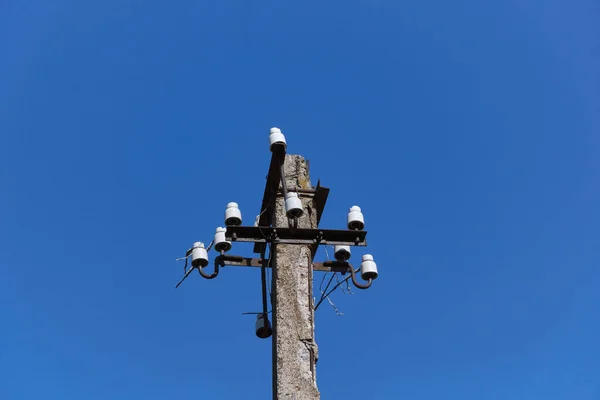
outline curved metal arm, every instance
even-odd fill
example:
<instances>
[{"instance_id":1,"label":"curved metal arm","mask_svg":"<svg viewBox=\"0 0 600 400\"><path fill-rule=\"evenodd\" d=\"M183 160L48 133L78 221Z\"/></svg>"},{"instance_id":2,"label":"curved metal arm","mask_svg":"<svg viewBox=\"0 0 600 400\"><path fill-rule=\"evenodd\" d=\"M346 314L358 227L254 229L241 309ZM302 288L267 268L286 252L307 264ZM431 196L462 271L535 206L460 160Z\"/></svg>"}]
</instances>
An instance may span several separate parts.
<instances>
[{"instance_id":1,"label":"curved metal arm","mask_svg":"<svg viewBox=\"0 0 600 400\"><path fill-rule=\"evenodd\" d=\"M215 258L214 263L214 272L209 275L204 272L203 267L198 267L198 270L201 276L206 279L213 279L217 277L219 272L219 267L225 267L227 262L241 262L245 259L241 256L232 255L228 255L223 251L221 251L221 254Z\"/></svg>"},{"instance_id":2,"label":"curved metal arm","mask_svg":"<svg viewBox=\"0 0 600 400\"><path fill-rule=\"evenodd\" d=\"M198 267L199 274L204 278L207 279L213 279L217 277L219 272L219 266L224 266L225 264L224 265L223 255L216 257L214 261L214 272L210 275L206 274L203 270L203 267Z\"/></svg>"},{"instance_id":3,"label":"curved metal arm","mask_svg":"<svg viewBox=\"0 0 600 400\"><path fill-rule=\"evenodd\" d=\"M342 282L344 282L351 278L353 283L357 288L361 289L365 289L369 288L372 284L372 279L369 279L365 284L357 282L356 273L361 269L357 267L356 271L351 264L345 261L336 261L330 260L322 263L322 267L327 267L327 272L339 272L343 275L348 272L350 272L350 276L346 277ZM335 290L340 284L339 282L332 290Z\"/></svg>"},{"instance_id":4,"label":"curved metal arm","mask_svg":"<svg viewBox=\"0 0 600 400\"><path fill-rule=\"evenodd\" d=\"M351 274L352 281L355 287L356 287L360 289L365 289L369 288L372 284L372 279L370 278L367 282L366 284L362 284L357 281L356 276L356 271L350 266L349 265L348 269Z\"/></svg>"}]
</instances>

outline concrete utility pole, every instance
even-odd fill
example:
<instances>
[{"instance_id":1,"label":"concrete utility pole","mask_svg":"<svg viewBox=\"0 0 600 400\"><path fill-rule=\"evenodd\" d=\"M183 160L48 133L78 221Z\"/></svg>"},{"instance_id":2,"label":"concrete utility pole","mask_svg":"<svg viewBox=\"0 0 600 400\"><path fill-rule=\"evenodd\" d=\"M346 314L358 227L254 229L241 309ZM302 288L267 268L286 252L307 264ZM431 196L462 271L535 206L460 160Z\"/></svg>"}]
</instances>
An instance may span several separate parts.
<instances>
[{"instance_id":1,"label":"concrete utility pole","mask_svg":"<svg viewBox=\"0 0 600 400\"><path fill-rule=\"evenodd\" d=\"M273 290L272 299L274 327L273 335L274 371L273 375L275 399L311 400L321 398L316 383L316 361L319 356L314 338L314 310L312 284L313 277L312 262L316 246L310 245L276 244L274 249L273 276ZM295 155L287 155L285 159L284 170L287 187L311 188L307 162L303 157ZM317 215L312 195L301 197L302 205L305 212L298 222L298 228L317 228ZM288 223L283 196L279 194L275 209L275 227L287 227Z\"/></svg>"},{"instance_id":2,"label":"concrete utility pole","mask_svg":"<svg viewBox=\"0 0 600 400\"><path fill-rule=\"evenodd\" d=\"M220 267L231 266L261 268L262 311L255 313L257 317L255 328L256 335L263 339L273 336L273 400L319 400L320 396L316 382L316 366L318 351L314 336L314 311L337 288L351 279L355 287L362 289L369 288L378 275L377 267L370 254L363 255L360 268L356 269L349 263L351 246L366 246L366 232L364 228L364 218L359 207L351 206L347 220L347 230L330 230L318 228L330 189L321 186L319 182L315 188L310 183L308 162L300 155L286 155L287 144L284 136L278 128L272 128L269 136L272 155L260 212L253 226L242 226L242 215L237 203L228 203L225 215L225 228L217 227L214 239L206 249L202 242L195 242L186 254L183 279L178 283L176 288L196 269L205 280L218 277ZM317 304L313 300L313 271L333 273ZM254 253L260 254L260 258L248 258L241 256L226 254L232 247L232 242L254 242ZM334 254L336 260L319 263L312 262L320 245L335 246ZM269 267L273 271L271 301L274 325L272 330L268 317L268 300L266 271ZM219 254L214 261L214 271L211 275L204 270L209 265L208 252L213 247ZM329 290L330 285L336 273L347 276L343 278ZM356 277L358 270L365 283L359 282ZM192 267L188 269L187 265L190 258Z\"/></svg>"}]
</instances>

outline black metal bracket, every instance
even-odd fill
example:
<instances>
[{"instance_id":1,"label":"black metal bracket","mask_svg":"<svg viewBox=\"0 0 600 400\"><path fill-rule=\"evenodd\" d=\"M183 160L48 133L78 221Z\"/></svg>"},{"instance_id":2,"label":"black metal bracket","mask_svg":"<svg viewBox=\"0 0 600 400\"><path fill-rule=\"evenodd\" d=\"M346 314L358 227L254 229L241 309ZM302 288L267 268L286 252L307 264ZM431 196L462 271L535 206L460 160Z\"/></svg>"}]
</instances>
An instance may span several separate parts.
<instances>
[{"instance_id":1,"label":"black metal bracket","mask_svg":"<svg viewBox=\"0 0 600 400\"><path fill-rule=\"evenodd\" d=\"M354 285L359 288L366 288L370 286L371 280L367 281L367 285L360 284L356 279L355 270L351 264L347 262L331 261L326 261L322 263L313 263L312 266L314 271L327 272L337 272L344 276L347 273L351 273ZM267 259L255 258L248 258L240 256L228 255L220 255L215 260L215 266L218 265L222 267L230 266L243 267L262 267L269 268L268 261Z\"/></svg>"},{"instance_id":2,"label":"black metal bracket","mask_svg":"<svg viewBox=\"0 0 600 400\"><path fill-rule=\"evenodd\" d=\"M231 226L227 227L226 236L227 241L238 242L270 243L275 244L281 243L284 244L307 244L330 245L363 246L367 245L366 239L367 231L331 230L320 229L292 228L255 227L243 226Z\"/></svg>"},{"instance_id":3,"label":"black metal bracket","mask_svg":"<svg viewBox=\"0 0 600 400\"><path fill-rule=\"evenodd\" d=\"M319 270L327 272L340 272L343 276L346 272L350 272L353 284L360 289L366 289L370 287L372 283L372 279L368 279L365 284L358 282L356 276L356 272L357 272L351 264L347 262L333 261L326 261L321 264L319 269L317 269L316 264L313 264L315 270Z\"/></svg>"},{"instance_id":4,"label":"black metal bracket","mask_svg":"<svg viewBox=\"0 0 600 400\"><path fill-rule=\"evenodd\" d=\"M285 145L274 145L272 149L272 154L263 197L259 217L258 226L271 226L274 212L275 202L281 179L281 167L285 161L286 149ZM260 253L266 250L266 244L256 243L254 247L254 253Z\"/></svg>"},{"instance_id":5,"label":"black metal bracket","mask_svg":"<svg viewBox=\"0 0 600 400\"><path fill-rule=\"evenodd\" d=\"M273 219L276 199L279 194L282 181L282 171L286 153L286 146L277 144L272 147L272 154L264 192L260 211L258 225L270 227L273 223ZM319 180L315 189L289 188L292 191L307 193L312 193L317 215L317 227L321 219L322 215L330 190L329 188L322 187ZM266 250L266 242L262 241L254 241L255 245L253 251L259 254ZM281 193L283 194L285 188L281 187Z\"/></svg>"},{"instance_id":6,"label":"black metal bracket","mask_svg":"<svg viewBox=\"0 0 600 400\"><path fill-rule=\"evenodd\" d=\"M259 258L247 258L240 256L223 255L216 258L222 267L228 266L247 267L268 267L268 260ZM217 262L217 260L214 261Z\"/></svg>"}]
</instances>

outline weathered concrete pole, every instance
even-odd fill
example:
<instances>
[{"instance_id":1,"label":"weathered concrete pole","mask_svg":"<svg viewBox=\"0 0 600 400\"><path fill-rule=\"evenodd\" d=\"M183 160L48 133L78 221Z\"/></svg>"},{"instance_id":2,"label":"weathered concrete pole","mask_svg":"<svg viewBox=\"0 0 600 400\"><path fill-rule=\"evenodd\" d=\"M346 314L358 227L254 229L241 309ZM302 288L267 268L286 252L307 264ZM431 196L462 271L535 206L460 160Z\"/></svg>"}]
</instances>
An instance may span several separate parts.
<instances>
[{"instance_id":1,"label":"weathered concrete pole","mask_svg":"<svg viewBox=\"0 0 600 400\"><path fill-rule=\"evenodd\" d=\"M309 245L298 245L280 244L274 246L272 294L273 312L273 391L275 400L310 400L321 399L316 383L316 361L319 356L314 338L314 320L312 282L313 278L312 263L314 247ZM300 155L286 155L284 166L285 176L288 188L297 187L306 189L311 187L307 161ZM299 219L298 228L317 228L317 215L312 196L304 194L300 197L303 205L304 215ZM288 220L286 216L283 196L279 196L276 201L274 227L288 227Z\"/></svg>"}]
</instances>

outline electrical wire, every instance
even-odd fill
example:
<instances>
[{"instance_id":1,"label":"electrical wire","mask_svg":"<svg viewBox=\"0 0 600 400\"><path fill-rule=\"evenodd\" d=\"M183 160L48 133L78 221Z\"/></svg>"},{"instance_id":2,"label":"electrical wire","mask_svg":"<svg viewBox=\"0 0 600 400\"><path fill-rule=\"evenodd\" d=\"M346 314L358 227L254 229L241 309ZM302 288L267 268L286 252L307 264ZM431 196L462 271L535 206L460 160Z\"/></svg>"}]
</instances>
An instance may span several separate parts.
<instances>
[{"instance_id":1,"label":"electrical wire","mask_svg":"<svg viewBox=\"0 0 600 400\"><path fill-rule=\"evenodd\" d=\"M328 283L323 291L321 291L322 295L326 292L327 292L328 289L331 284L331 283L333 279L336 274L335 271L331 276ZM322 300L323 299L319 300L322 301Z\"/></svg>"},{"instance_id":2,"label":"electrical wire","mask_svg":"<svg viewBox=\"0 0 600 400\"><path fill-rule=\"evenodd\" d=\"M269 203L259 214L256 220L259 231L265 240L267 240L267 238L266 236L261 229L259 224L258 221L263 214L270 208L275 200L275 197L273 197Z\"/></svg>"},{"instance_id":3,"label":"electrical wire","mask_svg":"<svg viewBox=\"0 0 600 400\"><path fill-rule=\"evenodd\" d=\"M266 267L263 262L264 262L265 253L265 249L263 248L261 252L261 287L262 302L263 310L263 314L267 314L268 305L267 294L267 290Z\"/></svg>"},{"instance_id":4,"label":"electrical wire","mask_svg":"<svg viewBox=\"0 0 600 400\"><path fill-rule=\"evenodd\" d=\"M325 278L327 274L328 273L324 273L320 284L319 286L319 290L322 294L323 293L322 286L324 282ZM326 254L326 257L329 262L330 259L329 254L327 250L327 247L332 245L327 245L323 247Z\"/></svg>"},{"instance_id":5,"label":"electrical wire","mask_svg":"<svg viewBox=\"0 0 600 400\"><path fill-rule=\"evenodd\" d=\"M193 271L194 267L192 267L188 270L186 272L186 266L187 268L188 260L186 256L186 259L184 267L184 276L177 284L175 288L177 289L190 274Z\"/></svg>"},{"instance_id":6,"label":"electrical wire","mask_svg":"<svg viewBox=\"0 0 600 400\"><path fill-rule=\"evenodd\" d=\"M348 281L351 277L351 275L349 275L341 281L334 286L329 292L325 294L317 304L315 307L315 311L316 311L318 307L322 302L325 298L326 298L343 283ZM355 271L355 273L359 271L360 269L361 268L357 268Z\"/></svg>"}]
</instances>

